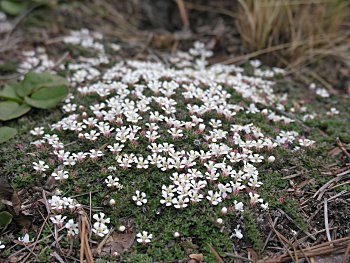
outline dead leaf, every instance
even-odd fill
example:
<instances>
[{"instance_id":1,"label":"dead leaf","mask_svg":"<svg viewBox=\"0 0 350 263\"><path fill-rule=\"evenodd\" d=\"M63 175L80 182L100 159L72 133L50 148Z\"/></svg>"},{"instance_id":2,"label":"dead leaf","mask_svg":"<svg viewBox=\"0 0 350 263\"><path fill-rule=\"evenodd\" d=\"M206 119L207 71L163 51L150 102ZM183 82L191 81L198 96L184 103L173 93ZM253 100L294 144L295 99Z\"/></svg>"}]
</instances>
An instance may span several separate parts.
<instances>
[{"instance_id":1,"label":"dead leaf","mask_svg":"<svg viewBox=\"0 0 350 263\"><path fill-rule=\"evenodd\" d=\"M339 147L335 147L335 148L329 151L328 154L332 156L333 157L335 157L342 153L341 149Z\"/></svg>"},{"instance_id":2,"label":"dead leaf","mask_svg":"<svg viewBox=\"0 0 350 263\"><path fill-rule=\"evenodd\" d=\"M157 48L164 49L171 47L174 44L175 40L176 40L174 35L170 34L156 34L158 35L154 35L151 42L153 46Z\"/></svg>"},{"instance_id":3,"label":"dead leaf","mask_svg":"<svg viewBox=\"0 0 350 263\"><path fill-rule=\"evenodd\" d=\"M123 223L126 227L126 229L123 233L117 232L113 232L113 233L107 240L101 251L100 255L103 256L110 255L116 252L119 254L121 254L128 250L133 244L136 236L136 230L133 224L133 221L129 220L127 222Z\"/></svg>"},{"instance_id":4,"label":"dead leaf","mask_svg":"<svg viewBox=\"0 0 350 263\"><path fill-rule=\"evenodd\" d=\"M0 194L1 202L2 202L7 205L13 207L15 214L17 214L18 215L21 209L21 204L20 200L16 191L14 191L13 187L9 184L7 180L3 178L0 178Z\"/></svg>"},{"instance_id":5,"label":"dead leaf","mask_svg":"<svg viewBox=\"0 0 350 263\"><path fill-rule=\"evenodd\" d=\"M250 254L250 257L252 261L256 262L258 258L258 254L257 253L254 249L250 248L247 248L247 250Z\"/></svg>"},{"instance_id":6,"label":"dead leaf","mask_svg":"<svg viewBox=\"0 0 350 263\"><path fill-rule=\"evenodd\" d=\"M314 179L308 179L298 184L296 187L297 190L300 190L306 186L306 185L311 184L314 182Z\"/></svg>"},{"instance_id":7,"label":"dead leaf","mask_svg":"<svg viewBox=\"0 0 350 263\"><path fill-rule=\"evenodd\" d=\"M58 184L57 180L52 176L49 176L44 186L44 188L51 191L52 190L56 188Z\"/></svg>"},{"instance_id":8,"label":"dead leaf","mask_svg":"<svg viewBox=\"0 0 350 263\"><path fill-rule=\"evenodd\" d=\"M13 218L13 220L16 224L18 226L22 229L24 229L29 230L30 226L31 226L34 219L34 217L30 215L26 215L20 214L22 215L15 215Z\"/></svg>"},{"instance_id":9,"label":"dead leaf","mask_svg":"<svg viewBox=\"0 0 350 263\"><path fill-rule=\"evenodd\" d=\"M198 262L204 262L204 258L203 254L191 254L190 253L189 258L197 261Z\"/></svg>"}]
</instances>

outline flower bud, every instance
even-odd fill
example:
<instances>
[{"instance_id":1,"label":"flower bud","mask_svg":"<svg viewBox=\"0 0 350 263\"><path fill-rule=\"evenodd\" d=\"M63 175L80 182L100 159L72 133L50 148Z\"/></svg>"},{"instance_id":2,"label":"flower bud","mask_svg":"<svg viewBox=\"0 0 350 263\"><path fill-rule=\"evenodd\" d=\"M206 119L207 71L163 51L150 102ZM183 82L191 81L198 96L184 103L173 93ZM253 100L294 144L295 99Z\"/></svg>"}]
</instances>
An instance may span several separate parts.
<instances>
[{"instance_id":1,"label":"flower bud","mask_svg":"<svg viewBox=\"0 0 350 263\"><path fill-rule=\"evenodd\" d=\"M116 203L115 199L110 199L109 204L110 206L114 206Z\"/></svg>"},{"instance_id":2,"label":"flower bud","mask_svg":"<svg viewBox=\"0 0 350 263\"><path fill-rule=\"evenodd\" d=\"M226 215L228 211L227 207L223 207L221 210L221 214L224 215Z\"/></svg>"},{"instance_id":3,"label":"flower bud","mask_svg":"<svg viewBox=\"0 0 350 263\"><path fill-rule=\"evenodd\" d=\"M223 223L223 219L221 218L217 218L219 219L216 219L215 223L219 225L221 225Z\"/></svg>"},{"instance_id":4,"label":"flower bud","mask_svg":"<svg viewBox=\"0 0 350 263\"><path fill-rule=\"evenodd\" d=\"M274 156L270 156L268 159L269 164L270 163L273 163L275 161L275 157Z\"/></svg>"},{"instance_id":5,"label":"flower bud","mask_svg":"<svg viewBox=\"0 0 350 263\"><path fill-rule=\"evenodd\" d=\"M204 131L205 127L205 124L200 124L199 127L199 131L202 131L200 132Z\"/></svg>"},{"instance_id":6,"label":"flower bud","mask_svg":"<svg viewBox=\"0 0 350 263\"><path fill-rule=\"evenodd\" d=\"M174 238L176 238L180 237L180 233L178 232L174 232L174 235L173 233Z\"/></svg>"},{"instance_id":7,"label":"flower bud","mask_svg":"<svg viewBox=\"0 0 350 263\"><path fill-rule=\"evenodd\" d=\"M267 109L263 109L261 112L262 115L266 116L268 114L268 110Z\"/></svg>"},{"instance_id":8,"label":"flower bud","mask_svg":"<svg viewBox=\"0 0 350 263\"><path fill-rule=\"evenodd\" d=\"M124 232L126 229L127 228L123 225L121 225L120 227L119 225L119 230L120 232Z\"/></svg>"}]
</instances>

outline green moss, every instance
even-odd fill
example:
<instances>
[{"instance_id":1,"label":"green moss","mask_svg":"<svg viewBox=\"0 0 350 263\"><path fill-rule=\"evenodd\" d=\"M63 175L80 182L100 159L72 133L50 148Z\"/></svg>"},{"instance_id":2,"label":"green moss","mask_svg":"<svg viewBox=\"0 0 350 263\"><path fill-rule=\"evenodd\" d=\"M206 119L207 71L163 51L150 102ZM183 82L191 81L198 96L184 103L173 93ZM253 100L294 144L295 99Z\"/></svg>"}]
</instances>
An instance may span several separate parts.
<instances>
[{"instance_id":1,"label":"green moss","mask_svg":"<svg viewBox=\"0 0 350 263\"><path fill-rule=\"evenodd\" d=\"M50 247L46 246L45 247L40 245L39 247L39 251L40 251L38 255L37 256L37 262L49 262L51 260L51 256L50 255L52 251L52 249Z\"/></svg>"},{"instance_id":2,"label":"green moss","mask_svg":"<svg viewBox=\"0 0 350 263\"><path fill-rule=\"evenodd\" d=\"M280 207L286 214L290 216L298 227L304 231L307 231L308 227L307 223L304 221L300 214L299 209L299 204L294 200L290 198L288 198L283 201L285 202L280 203Z\"/></svg>"},{"instance_id":3,"label":"green moss","mask_svg":"<svg viewBox=\"0 0 350 263\"><path fill-rule=\"evenodd\" d=\"M252 244L254 249L259 250L261 250L263 246L263 242L261 237L261 233L259 231L254 215L249 211L245 211L243 214L244 222L244 226L245 232L248 238Z\"/></svg>"}]
</instances>

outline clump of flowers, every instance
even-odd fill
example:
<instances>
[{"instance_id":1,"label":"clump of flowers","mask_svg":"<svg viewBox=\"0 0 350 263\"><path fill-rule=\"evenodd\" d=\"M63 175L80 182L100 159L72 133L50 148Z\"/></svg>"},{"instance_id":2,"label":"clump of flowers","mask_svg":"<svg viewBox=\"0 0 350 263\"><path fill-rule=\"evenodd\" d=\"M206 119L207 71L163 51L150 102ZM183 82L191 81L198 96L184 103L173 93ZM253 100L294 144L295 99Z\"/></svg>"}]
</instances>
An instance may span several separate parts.
<instances>
[{"instance_id":1,"label":"clump of flowers","mask_svg":"<svg viewBox=\"0 0 350 263\"><path fill-rule=\"evenodd\" d=\"M96 236L103 237L109 232L109 230L107 226L110 222L110 218L105 218L105 214L101 212L98 214L94 214L93 217L96 221L93 225L92 232L94 232Z\"/></svg>"},{"instance_id":2,"label":"clump of flowers","mask_svg":"<svg viewBox=\"0 0 350 263\"><path fill-rule=\"evenodd\" d=\"M149 198L156 198L162 209L182 209L195 208L199 202L218 210L215 224L226 224L220 216L241 212L249 205L260 211L268 209L268 205L258 193L263 183L260 177L259 166L264 163L272 164L279 157L271 155L276 147L300 151L314 146L315 142L290 129L279 129L267 134L255 123L239 123L239 117L259 116L268 122L286 126L295 121L277 112L285 110L286 96L274 94L272 77L285 73L280 68L264 69L257 60L251 62L254 72L253 76L246 75L243 68L232 65L208 65L207 59L213 53L198 41L189 52L179 52L169 59L169 67L166 63L131 60L115 63L107 57L102 34L83 29L64 38L65 43L90 49L97 53L97 57L73 59L64 67L70 73L69 83L77 90L68 96L62 107L64 114L62 119L50 125L51 131L46 133L44 127L36 127L30 132L36 139L32 144L39 150L44 148L50 152L50 168L43 159L33 163L33 169L40 173L53 170L51 175L63 185L72 178L89 177L92 171L77 175L77 170L82 167L94 167L106 160L113 160L113 166L102 169L103 177L98 180L111 191L117 190L135 203L138 210L144 210ZM73 198L54 195L48 201L52 215L49 220L59 228L65 227L70 238L78 234L77 224L62 213L75 213L83 207ZM131 172L145 178L145 185L154 171L163 175L162 187L151 192L147 188L128 181L128 177L121 174ZM110 219L103 212L93 215L92 232L98 237L104 237L109 231ZM80 143L84 149L74 150L69 143L60 139L63 134L70 134L74 141ZM154 236L145 231L137 234L137 243L149 244ZM243 234L238 224L232 236L242 240ZM81 98L92 96L94 103L83 105ZM36 67L37 62L28 60L24 68ZM325 91L319 89L316 94L327 98ZM115 199L108 197L110 206L116 206ZM232 93L243 99L239 102L232 98ZM240 202L243 196L247 196L249 203ZM337 114L337 109L330 110L331 114ZM173 237L178 237L179 233L175 232ZM120 179L125 184L125 188L120 183ZM108 64L113 65L106 69Z\"/></svg>"}]
</instances>

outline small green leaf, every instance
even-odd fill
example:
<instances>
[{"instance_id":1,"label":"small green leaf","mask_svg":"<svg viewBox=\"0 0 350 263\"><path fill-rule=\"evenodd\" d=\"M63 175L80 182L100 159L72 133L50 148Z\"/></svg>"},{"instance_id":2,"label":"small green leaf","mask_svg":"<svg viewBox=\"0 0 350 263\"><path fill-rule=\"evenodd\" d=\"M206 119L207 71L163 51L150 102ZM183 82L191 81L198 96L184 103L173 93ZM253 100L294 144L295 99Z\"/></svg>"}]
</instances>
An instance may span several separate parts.
<instances>
[{"instance_id":1,"label":"small green leaf","mask_svg":"<svg viewBox=\"0 0 350 263\"><path fill-rule=\"evenodd\" d=\"M56 87L48 87L42 88L33 93L30 97L25 97L25 102L30 105L34 107L44 109L48 109L54 107L68 95L68 88L65 86L58 86Z\"/></svg>"},{"instance_id":2,"label":"small green leaf","mask_svg":"<svg viewBox=\"0 0 350 263\"><path fill-rule=\"evenodd\" d=\"M14 1L8 0L2 0L0 4L2 10L6 13L12 15L18 15L24 11L26 10L27 6L25 3L19 3Z\"/></svg>"},{"instance_id":3,"label":"small green leaf","mask_svg":"<svg viewBox=\"0 0 350 263\"><path fill-rule=\"evenodd\" d=\"M16 102L10 101L2 101L4 102L0 102L0 119L1 121L5 121L17 118L23 115L28 112L31 108L31 107L26 104L20 104Z\"/></svg>"},{"instance_id":4,"label":"small green leaf","mask_svg":"<svg viewBox=\"0 0 350 263\"><path fill-rule=\"evenodd\" d=\"M4 88L0 91L0 98L4 98L3 99L15 101L20 103L24 101L17 95L16 90L16 86L19 84L5 84Z\"/></svg>"},{"instance_id":5,"label":"small green leaf","mask_svg":"<svg viewBox=\"0 0 350 263\"><path fill-rule=\"evenodd\" d=\"M4 127L0 127L0 143L2 143L12 138L17 134L17 130L16 129L5 126Z\"/></svg>"},{"instance_id":6,"label":"small green leaf","mask_svg":"<svg viewBox=\"0 0 350 263\"><path fill-rule=\"evenodd\" d=\"M68 85L68 82L63 78L59 76L53 75L50 73L39 73L31 72L27 74L26 74L22 82L18 85L16 89L16 93L21 97L25 97L40 89L45 87L66 86Z\"/></svg>"},{"instance_id":7,"label":"small green leaf","mask_svg":"<svg viewBox=\"0 0 350 263\"><path fill-rule=\"evenodd\" d=\"M0 212L0 232L1 232L5 231L8 226L12 221L13 216L8 212L7 211L4 211Z\"/></svg>"}]
</instances>

